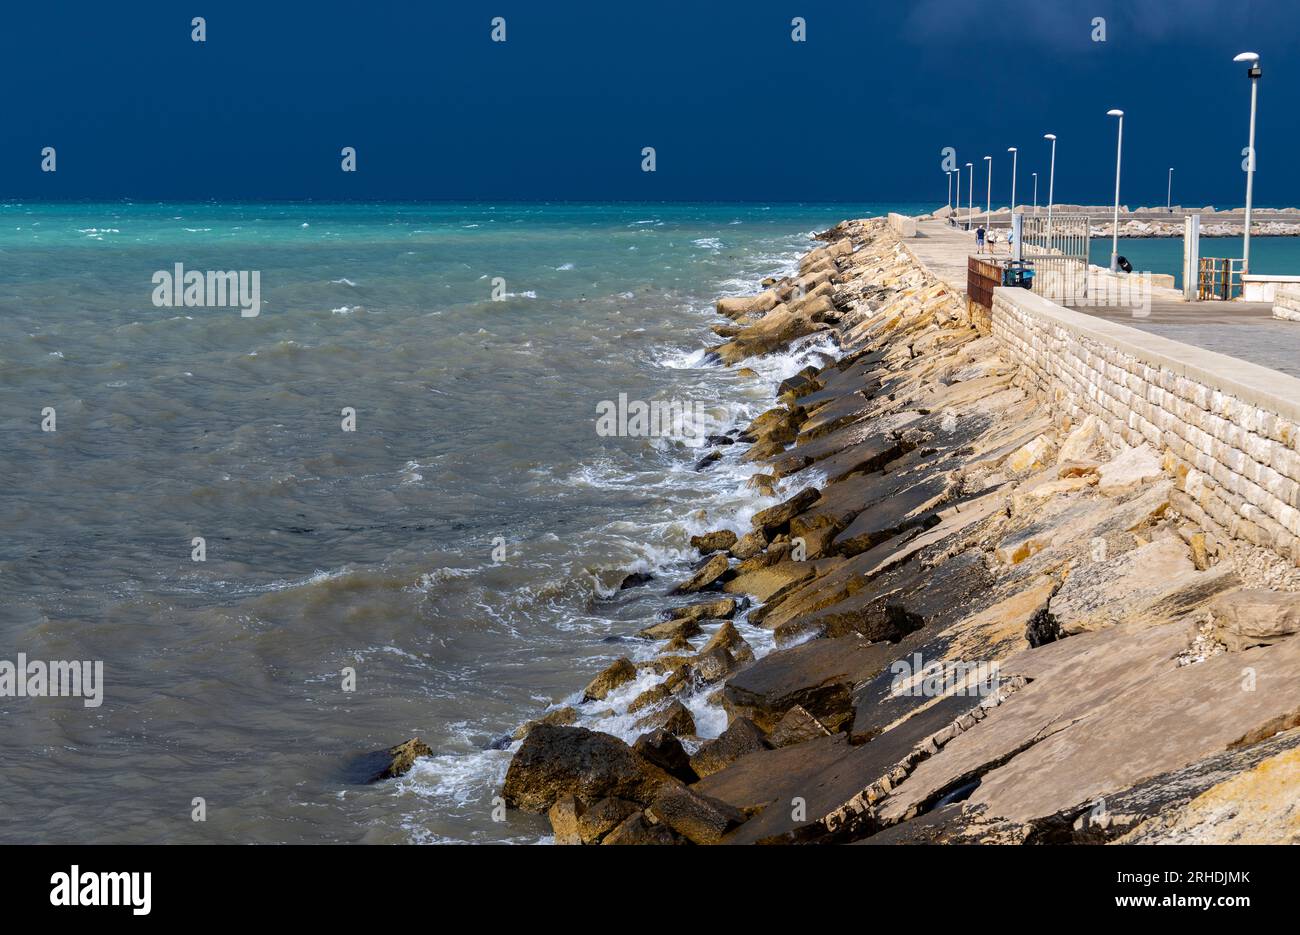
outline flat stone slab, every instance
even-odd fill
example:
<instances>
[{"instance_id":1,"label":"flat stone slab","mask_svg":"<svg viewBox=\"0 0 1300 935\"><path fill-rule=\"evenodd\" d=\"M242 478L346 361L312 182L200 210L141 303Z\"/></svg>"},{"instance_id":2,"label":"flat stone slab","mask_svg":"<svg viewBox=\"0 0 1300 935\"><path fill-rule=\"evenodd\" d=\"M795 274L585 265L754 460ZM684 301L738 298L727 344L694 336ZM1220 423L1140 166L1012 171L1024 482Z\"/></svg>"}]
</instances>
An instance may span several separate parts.
<instances>
[{"instance_id":1,"label":"flat stone slab","mask_svg":"<svg viewBox=\"0 0 1300 935\"><path fill-rule=\"evenodd\" d=\"M945 791L973 778L982 780L967 804L986 807L986 815L1021 824L1078 808L1099 797L1114 795L1144 780L1180 768L1225 749L1282 715L1300 708L1300 639L1235 654L1220 654L1195 665L1178 667L1176 657L1188 645L1188 629L1179 623L1152 627L1128 626L1082 634L1021 653L1003 665L1003 675L1022 675L1031 680L978 723L951 740L939 753L926 760L883 802L878 814L884 823L903 820ZM1243 667L1254 669L1254 690L1245 690Z\"/></svg>"},{"instance_id":2,"label":"flat stone slab","mask_svg":"<svg viewBox=\"0 0 1300 935\"><path fill-rule=\"evenodd\" d=\"M875 675L893 657L895 650L890 644L872 643L855 635L834 639L817 639L786 649L771 652L753 665L732 676L724 689L724 698L729 711L750 717L765 730L771 730L790 708L799 705L833 731L850 716L852 692L856 684Z\"/></svg>"}]
</instances>

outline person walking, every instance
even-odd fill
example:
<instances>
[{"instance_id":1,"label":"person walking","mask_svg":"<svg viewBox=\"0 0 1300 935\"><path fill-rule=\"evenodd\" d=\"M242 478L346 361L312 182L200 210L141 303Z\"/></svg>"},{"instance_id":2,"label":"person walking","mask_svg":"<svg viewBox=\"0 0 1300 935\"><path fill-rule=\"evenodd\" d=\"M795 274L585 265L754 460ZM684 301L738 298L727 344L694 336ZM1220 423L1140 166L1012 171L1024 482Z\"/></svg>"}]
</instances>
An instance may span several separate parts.
<instances>
[{"instance_id":1,"label":"person walking","mask_svg":"<svg viewBox=\"0 0 1300 935\"><path fill-rule=\"evenodd\" d=\"M981 223L976 230L977 248L981 253L983 251L985 244L986 231Z\"/></svg>"}]
</instances>

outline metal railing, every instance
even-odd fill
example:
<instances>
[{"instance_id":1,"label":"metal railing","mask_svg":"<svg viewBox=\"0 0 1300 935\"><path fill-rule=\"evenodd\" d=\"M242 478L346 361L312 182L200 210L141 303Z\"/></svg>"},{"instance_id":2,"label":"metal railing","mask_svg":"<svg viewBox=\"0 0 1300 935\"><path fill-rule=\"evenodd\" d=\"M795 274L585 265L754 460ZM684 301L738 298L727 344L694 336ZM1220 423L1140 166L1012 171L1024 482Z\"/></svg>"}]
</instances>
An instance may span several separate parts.
<instances>
[{"instance_id":1,"label":"metal railing","mask_svg":"<svg viewBox=\"0 0 1300 935\"><path fill-rule=\"evenodd\" d=\"M1242 294L1243 289L1242 276L1244 272L1244 260L1239 258L1200 257L1197 281L1197 295L1200 300L1230 300Z\"/></svg>"},{"instance_id":2,"label":"metal railing","mask_svg":"<svg viewBox=\"0 0 1300 935\"><path fill-rule=\"evenodd\" d=\"M1025 216L1022 221L1022 237L1021 256L1032 264L1034 272L1031 288L1033 292L1062 304L1083 300L1088 295L1088 257L1090 228L1088 215L1082 214L1058 214L1053 216L1049 227L1047 215Z\"/></svg>"}]
</instances>

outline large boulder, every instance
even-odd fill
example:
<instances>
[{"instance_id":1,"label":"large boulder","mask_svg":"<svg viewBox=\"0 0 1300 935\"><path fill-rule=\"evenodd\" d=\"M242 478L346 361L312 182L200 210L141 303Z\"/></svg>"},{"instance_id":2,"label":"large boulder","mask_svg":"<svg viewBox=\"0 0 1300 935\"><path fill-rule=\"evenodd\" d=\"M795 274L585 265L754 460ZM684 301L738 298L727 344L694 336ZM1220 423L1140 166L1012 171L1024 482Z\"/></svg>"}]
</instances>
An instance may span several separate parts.
<instances>
[{"instance_id":1,"label":"large boulder","mask_svg":"<svg viewBox=\"0 0 1300 935\"><path fill-rule=\"evenodd\" d=\"M1268 645L1300 631L1300 593L1263 590L1241 590L1220 595L1211 606L1214 622L1213 632L1216 639L1233 652L1239 652L1254 646Z\"/></svg>"},{"instance_id":2,"label":"large boulder","mask_svg":"<svg viewBox=\"0 0 1300 935\"><path fill-rule=\"evenodd\" d=\"M667 826L694 844L705 845L720 843L725 833L745 821L745 816L740 810L718 799L703 795L684 787L665 789L650 806L650 814L659 822Z\"/></svg>"},{"instance_id":3,"label":"large boulder","mask_svg":"<svg viewBox=\"0 0 1300 935\"><path fill-rule=\"evenodd\" d=\"M699 778L690 765L690 757L676 736L664 729L658 729L638 737L633 746L633 750L645 759L681 781L688 783L694 782Z\"/></svg>"},{"instance_id":4,"label":"large boulder","mask_svg":"<svg viewBox=\"0 0 1300 935\"><path fill-rule=\"evenodd\" d=\"M582 728L542 725L531 731L511 760L504 783L503 796L508 805L532 812L543 813L568 794L583 805L592 804L609 795L644 804L653 800L665 785L674 785L679 781L638 755L623 741L611 735Z\"/></svg>"},{"instance_id":5,"label":"large boulder","mask_svg":"<svg viewBox=\"0 0 1300 935\"><path fill-rule=\"evenodd\" d=\"M635 665L625 657L621 657L592 679L583 690L583 701L604 700L610 693L623 685L635 680L637 673Z\"/></svg>"},{"instance_id":6,"label":"large boulder","mask_svg":"<svg viewBox=\"0 0 1300 935\"><path fill-rule=\"evenodd\" d=\"M701 778L722 770L746 754L768 749L763 733L749 718L739 717L734 719L727 729L717 738L704 743L691 758L691 767Z\"/></svg>"},{"instance_id":7,"label":"large boulder","mask_svg":"<svg viewBox=\"0 0 1300 935\"><path fill-rule=\"evenodd\" d=\"M421 757L434 755L432 749L422 740L418 738L413 738L389 749L383 755L388 761L387 765L371 778L371 782L402 776L412 768L416 759Z\"/></svg>"},{"instance_id":8,"label":"large boulder","mask_svg":"<svg viewBox=\"0 0 1300 935\"><path fill-rule=\"evenodd\" d=\"M1163 476L1163 472L1160 457L1147 444L1127 449L1099 468L1100 481L1097 488L1101 494L1112 497L1121 496L1132 491L1145 484L1158 480Z\"/></svg>"},{"instance_id":9,"label":"large boulder","mask_svg":"<svg viewBox=\"0 0 1300 935\"><path fill-rule=\"evenodd\" d=\"M716 553L710 558L686 581L678 585L673 592L678 594L698 592L714 582L728 570L729 560L726 553Z\"/></svg>"},{"instance_id":10,"label":"large boulder","mask_svg":"<svg viewBox=\"0 0 1300 935\"><path fill-rule=\"evenodd\" d=\"M690 545L704 554L719 551L724 551L730 548L737 540L737 534L730 530L720 530L690 537Z\"/></svg>"}]
</instances>

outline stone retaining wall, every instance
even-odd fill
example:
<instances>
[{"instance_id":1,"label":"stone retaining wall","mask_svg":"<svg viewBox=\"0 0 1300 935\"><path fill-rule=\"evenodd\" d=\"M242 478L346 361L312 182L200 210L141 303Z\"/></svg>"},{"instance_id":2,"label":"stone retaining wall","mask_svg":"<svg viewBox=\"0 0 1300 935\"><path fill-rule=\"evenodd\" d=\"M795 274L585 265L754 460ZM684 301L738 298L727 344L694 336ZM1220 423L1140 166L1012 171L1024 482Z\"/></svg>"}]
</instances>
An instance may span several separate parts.
<instances>
[{"instance_id":1,"label":"stone retaining wall","mask_svg":"<svg viewBox=\"0 0 1300 935\"><path fill-rule=\"evenodd\" d=\"M1274 296L1273 316L1276 318L1300 322L1300 285L1295 286L1285 286L1277 289Z\"/></svg>"},{"instance_id":2,"label":"stone retaining wall","mask_svg":"<svg viewBox=\"0 0 1300 935\"><path fill-rule=\"evenodd\" d=\"M1263 367L1066 309L1024 289L996 289L992 315L992 333L1021 365L1020 381L1056 411L1076 421L1095 414L1109 443L1148 444L1163 455L1165 467L1185 496L1177 497L1177 507L1195 521L1222 534L1270 548L1300 564L1300 380Z\"/></svg>"}]
</instances>

